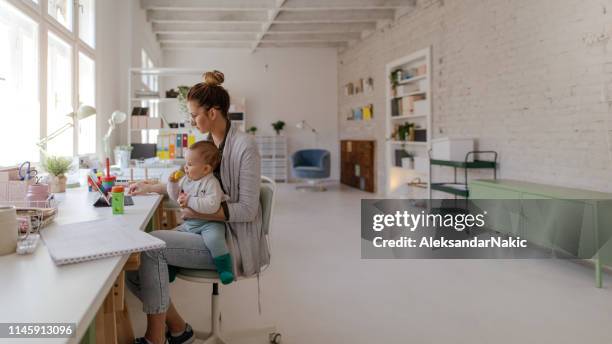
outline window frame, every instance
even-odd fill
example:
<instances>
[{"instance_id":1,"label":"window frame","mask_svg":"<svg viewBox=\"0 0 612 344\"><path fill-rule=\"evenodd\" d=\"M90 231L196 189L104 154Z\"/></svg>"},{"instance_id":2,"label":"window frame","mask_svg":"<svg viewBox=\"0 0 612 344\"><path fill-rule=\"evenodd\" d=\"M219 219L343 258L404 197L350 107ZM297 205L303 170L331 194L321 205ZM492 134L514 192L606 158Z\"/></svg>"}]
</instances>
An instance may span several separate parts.
<instances>
[{"instance_id":1,"label":"window frame","mask_svg":"<svg viewBox=\"0 0 612 344\"><path fill-rule=\"evenodd\" d=\"M97 90L97 72L98 66L96 58L96 49L90 46L80 38L78 6L80 5L79 0L67 0L73 2L72 21L72 30L69 30L48 14L48 0L38 0L38 4L31 0L3 0L38 24L38 70L39 90L38 94L40 105L40 128L39 139L47 137L47 116L48 56L48 36L50 32L71 46L71 67L72 87L71 92L73 109L77 109L79 105L79 52L94 61L94 86ZM73 131L72 156L78 156L78 121ZM94 34L94 43L97 35L95 21L97 12L95 7L97 1L94 1ZM94 104L87 104L97 109L98 98L96 89L94 93ZM43 157L42 151L39 156L41 161ZM95 154L98 154L97 144Z\"/></svg>"}]
</instances>

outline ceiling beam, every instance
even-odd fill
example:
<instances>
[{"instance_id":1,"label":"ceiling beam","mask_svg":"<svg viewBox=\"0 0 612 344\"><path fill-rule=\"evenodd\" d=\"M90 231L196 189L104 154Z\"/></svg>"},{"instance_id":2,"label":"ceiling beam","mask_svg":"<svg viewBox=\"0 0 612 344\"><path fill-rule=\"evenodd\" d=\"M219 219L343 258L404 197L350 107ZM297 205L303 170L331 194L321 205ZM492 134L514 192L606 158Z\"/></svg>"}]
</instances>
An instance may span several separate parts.
<instances>
[{"instance_id":1,"label":"ceiling beam","mask_svg":"<svg viewBox=\"0 0 612 344\"><path fill-rule=\"evenodd\" d=\"M262 41L259 46L259 48L340 48L348 46L346 43L338 42L272 42Z\"/></svg>"},{"instance_id":2,"label":"ceiling beam","mask_svg":"<svg viewBox=\"0 0 612 344\"><path fill-rule=\"evenodd\" d=\"M332 0L288 0L283 7L284 10L302 10L325 9L343 9L347 10L354 9L394 9L402 7L409 7L415 5L415 0Z\"/></svg>"},{"instance_id":3,"label":"ceiling beam","mask_svg":"<svg viewBox=\"0 0 612 344\"><path fill-rule=\"evenodd\" d=\"M361 32L367 30L373 30L377 27L375 23L299 23L295 24L287 23L273 23L268 32L283 33L330 33Z\"/></svg>"},{"instance_id":4,"label":"ceiling beam","mask_svg":"<svg viewBox=\"0 0 612 344\"><path fill-rule=\"evenodd\" d=\"M230 23L216 22L194 23L152 23L152 28L154 33L172 33L176 34L183 33L210 32L231 32L242 33L246 32L257 33L262 31L262 23Z\"/></svg>"},{"instance_id":5,"label":"ceiling beam","mask_svg":"<svg viewBox=\"0 0 612 344\"><path fill-rule=\"evenodd\" d=\"M183 50L188 49L211 48L227 48L250 49L253 42L230 42L212 41L207 42L171 42L161 43L161 48L164 50L174 50L178 49Z\"/></svg>"},{"instance_id":6,"label":"ceiling beam","mask_svg":"<svg viewBox=\"0 0 612 344\"><path fill-rule=\"evenodd\" d=\"M258 34L254 33L231 33L209 32L202 32L200 33L178 34L157 34L157 38L159 42L201 41L251 41L251 42L255 40Z\"/></svg>"},{"instance_id":7,"label":"ceiling beam","mask_svg":"<svg viewBox=\"0 0 612 344\"><path fill-rule=\"evenodd\" d=\"M333 23L368 22L375 22L381 20L394 20L394 10L384 9L380 10L354 10L350 11L340 10L310 11L282 11L275 20L274 23Z\"/></svg>"},{"instance_id":8,"label":"ceiling beam","mask_svg":"<svg viewBox=\"0 0 612 344\"><path fill-rule=\"evenodd\" d=\"M140 0L141 8L145 9L162 10L240 10L244 11L255 10L266 10L274 7L274 0L233 0L229 1L225 0Z\"/></svg>"},{"instance_id":9,"label":"ceiling beam","mask_svg":"<svg viewBox=\"0 0 612 344\"><path fill-rule=\"evenodd\" d=\"M180 22L248 22L256 23L261 22L266 22L268 19L266 11L205 11L201 10L185 11L174 11L152 10L147 10L147 19L151 22L164 22L168 23L173 22L175 23Z\"/></svg>"},{"instance_id":10,"label":"ceiling beam","mask_svg":"<svg viewBox=\"0 0 612 344\"><path fill-rule=\"evenodd\" d=\"M268 41L320 41L339 42L343 42L360 39L361 33L275 33L269 32L264 36L263 40Z\"/></svg>"},{"instance_id":11,"label":"ceiling beam","mask_svg":"<svg viewBox=\"0 0 612 344\"><path fill-rule=\"evenodd\" d=\"M267 33L270 27L280 12L280 10L284 4L286 0L275 0L275 9L268 11L268 20L264 23L262 27L262 31L259 33L257 38L251 49L252 54L257 48L265 34Z\"/></svg>"}]
</instances>

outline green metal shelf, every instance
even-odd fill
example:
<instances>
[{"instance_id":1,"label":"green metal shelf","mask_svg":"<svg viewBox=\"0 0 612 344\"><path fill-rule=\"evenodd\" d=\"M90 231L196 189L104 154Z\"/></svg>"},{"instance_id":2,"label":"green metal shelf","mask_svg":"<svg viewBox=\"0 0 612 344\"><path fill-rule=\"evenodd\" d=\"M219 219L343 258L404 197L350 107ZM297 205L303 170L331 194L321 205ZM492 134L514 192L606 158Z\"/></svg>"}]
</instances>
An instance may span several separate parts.
<instances>
[{"instance_id":1,"label":"green metal shelf","mask_svg":"<svg viewBox=\"0 0 612 344\"><path fill-rule=\"evenodd\" d=\"M469 190L465 189L457 188L452 186L451 187L452 183L432 183L431 185L431 189L434 190L443 192L467 198L469 195Z\"/></svg>"},{"instance_id":2,"label":"green metal shelf","mask_svg":"<svg viewBox=\"0 0 612 344\"><path fill-rule=\"evenodd\" d=\"M496 161L492 161L474 160L473 162L457 161L437 160L433 159L429 161L433 165L446 166L459 168L472 169L479 169L496 168L497 164Z\"/></svg>"},{"instance_id":3,"label":"green metal shelf","mask_svg":"<svg viewBox=\"0 0 612 344\"><path fill-rule=\"evenodd\" d=\"M453 182L443 182L431 183L429 195L430 199L433 197L431 191L438 191L450 194L461 197L468 198L469 194L469 190L467 186L468 178L468 170L473 169L491 169L493 172L493 178L496 179L497 175L497 152L493 151L471 151L466 154L464 161L455 161L431 159L431 151L428 152L430 156L429 175L432 176L432 166L444 166L453 168L454 180ZM478 160L468 161L476 154L488 154L492 155L492 160ZM464 169L464 182L460 183L457 179L457 169Z\"/></svg>"}]
</instances>

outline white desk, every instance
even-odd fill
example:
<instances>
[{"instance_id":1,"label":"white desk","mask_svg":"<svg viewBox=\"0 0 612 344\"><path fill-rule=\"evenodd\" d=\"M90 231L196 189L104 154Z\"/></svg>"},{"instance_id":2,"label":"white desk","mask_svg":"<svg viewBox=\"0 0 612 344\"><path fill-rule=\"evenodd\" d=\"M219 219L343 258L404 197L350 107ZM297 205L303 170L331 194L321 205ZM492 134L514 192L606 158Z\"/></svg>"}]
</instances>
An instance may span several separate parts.
<instances>
[{"instance_id":1,"label":"white desk","mask_svg":"<svg viewBox=\"0 0 612 344\"><path fill-rule=\"evenodd\" d=\"M57 267L53 262L42 240L34 254L22 256L14 254L0 257L0 322L13 323L58 322L77 323L76 336L72 338L18 339L0 339L0 343L78 343L85 333L128 258L127 255L88 262ZM96 208L92 206L97 196L93 193L89 193L86 189L74 189L59 195L59 214L53 223L43 230L52 231L64 224L94 220L113 216L111 208ZM124 217L137 228L144 230L149 222L162 199L161 195L134 196L135 206L126 206Z\"/></svg>"}]
</instances>

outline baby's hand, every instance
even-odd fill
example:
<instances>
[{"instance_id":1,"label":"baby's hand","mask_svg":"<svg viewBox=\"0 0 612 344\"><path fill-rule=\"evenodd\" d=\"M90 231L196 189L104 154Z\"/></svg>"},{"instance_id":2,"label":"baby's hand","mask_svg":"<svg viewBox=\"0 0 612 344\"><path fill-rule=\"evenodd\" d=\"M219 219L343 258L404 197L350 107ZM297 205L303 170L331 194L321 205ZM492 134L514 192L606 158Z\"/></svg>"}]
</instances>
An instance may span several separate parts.
<instances>
[{"instance_id":1,"label":"baby's hand","mask_svg":"<svg viewBox=\"0 0 612 344\"><path fill-rule=\"evenodd\" d=\"M177 200L178 203L180 207L185 208L188 206L189 195L183 192L181 192L178 197Z\"/></svg>"},{"instance_id":2,"label":"baby's hand","mask_svg":"<svg viewBox=\"0 0 612 344\"><path fill-rule=\"evenodd\" d=\"M175 183L179 181L185 174L182 170L177 170L170 175L168 181L172 183Z\"/></svg>"}]
</instances>

